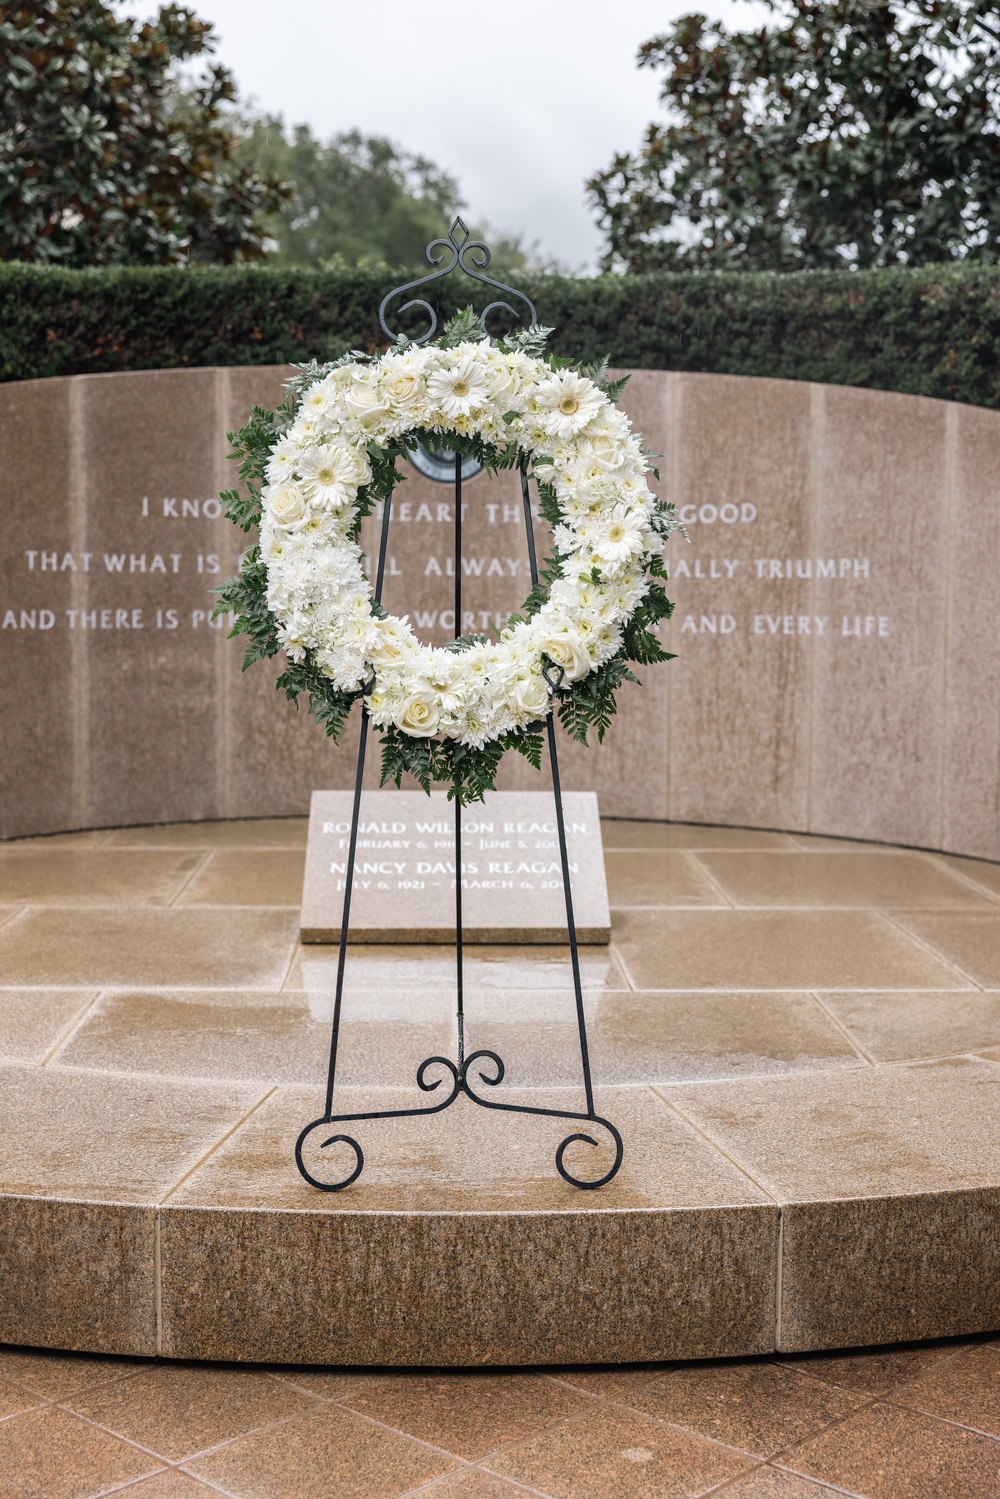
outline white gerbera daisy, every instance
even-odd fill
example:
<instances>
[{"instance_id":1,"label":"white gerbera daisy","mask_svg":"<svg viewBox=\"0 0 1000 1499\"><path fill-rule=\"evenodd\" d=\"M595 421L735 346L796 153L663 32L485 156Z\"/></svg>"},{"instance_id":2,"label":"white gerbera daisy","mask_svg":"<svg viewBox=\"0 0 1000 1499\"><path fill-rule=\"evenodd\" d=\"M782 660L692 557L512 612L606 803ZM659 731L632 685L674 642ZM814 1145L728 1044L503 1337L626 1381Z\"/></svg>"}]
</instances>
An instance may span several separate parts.
<instances>
[{"instance_id":1,"label":"white gerbera daisy","mask_svg":"<svg viewBox=\"0 0 1000 1499\"><path fill-rule=\"evenodd\" d=\"M321 444L309 449L299 462L302 492L313 506L327 510L336 510L352 502L363 477L357 451L333 444Z\"/></svg>"},{"instance_id":2,"label":"white gerbera daisy","mask_svg":"<svg viewBox=\"0 0 1000 1499\"><path fill-rule=\"evenodd\" d=\"M610 565L619 565L641 555L645 544L645 516L618 506L600 524L595 526L588 539L605 562Z\"/></svg>"},{"instance_id":3,"label":"white gerbera daisy","mask_svg":"<svg viewBox=\"0 0 1000 1499\"><path fill-rule=\"evenodd\" d=\"M427 393L432 402L449 421L461 417L467 417L473 412L482 408L488 400L488 372L472 354L463 354L453 366L432 373L427 380Z\"/></svg>"},{"instance_id":4,"label":"white gerbera daisy","mask_svg":"<svg viewBox=\"0 0 1000 1499\"><path fill-rule=\"evenodd\" d=\"M564 370L538 385L535 391L535 398L546 432L557 439L565 441L581 431L602 409L602 397L593 382L571 371Z\"/></svg>"}]
</instances>

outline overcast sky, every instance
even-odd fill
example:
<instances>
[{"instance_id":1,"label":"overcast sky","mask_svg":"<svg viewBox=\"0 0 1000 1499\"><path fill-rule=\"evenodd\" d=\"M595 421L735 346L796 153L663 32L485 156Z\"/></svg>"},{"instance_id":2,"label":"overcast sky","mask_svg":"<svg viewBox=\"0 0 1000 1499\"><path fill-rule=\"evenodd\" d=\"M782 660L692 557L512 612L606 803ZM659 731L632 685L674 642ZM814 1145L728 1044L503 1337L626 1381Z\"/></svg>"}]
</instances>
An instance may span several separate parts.
<instances>
[{"instance_id":1,"label":"overcast sky","mask_svg":"<svg viewBox=\"0 0 1000 1499\"><path fill-rule=\"evenodd\" d=\"M765 12L763 6L743 0L513 0L486 8L468 0L419 5L405 0L187 0L201 17L213 22L220 38L217 57L232 69L243 93L290 123L307 122L322 138L356 126L365 133L386 135L413 152L427 156L458 179L473 218L519 234L574 268L595 266L600 240L584 195L584 181L620 151L636 148L649 121L657 116L657 74L634 66L638 46L677 16L694 9L745 27ZM145 0L127 0L122 9L146 17L157 9Z\"/></svg>"}]
</instances>

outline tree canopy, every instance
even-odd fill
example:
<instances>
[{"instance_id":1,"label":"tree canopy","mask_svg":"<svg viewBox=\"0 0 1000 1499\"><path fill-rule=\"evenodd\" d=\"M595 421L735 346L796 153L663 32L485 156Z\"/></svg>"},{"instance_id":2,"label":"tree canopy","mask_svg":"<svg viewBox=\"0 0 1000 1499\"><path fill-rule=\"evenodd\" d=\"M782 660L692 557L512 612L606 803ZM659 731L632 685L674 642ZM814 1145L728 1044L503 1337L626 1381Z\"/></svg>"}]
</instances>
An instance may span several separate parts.
<instances>
[{"instance_id":1,"label":"tree canopy","mask_svg":"<svg viewBox=\"0 0 1000 1499\"><path fill-rule=\"evenodd\" d=\"M305 124L288 129L279 117L241 111L234 79L224 66L206 61L217 45L212 27L184 6L166 3L148 23L120 15L103 0L0 0L0 258L64 265L226 263L265 259L284 266L364 265L421 266L428 241L444 234L463 201L456 180L432 162L381 137L350 131L321 142ZM540 257L512 235L493 236L494 266L501 271L544 268Z\"/></svg>"},{"instance_id":2,"label":"tree canopy","mask_svg":"<svg viewBox=\"0 0 1000 1499\"><path fill-rule=\"evenodd\" d=\"M217 63L179 88L179 66L213 51L212 28L181 5L164 5L154 20L143 23L119 15L100 0L0 0L0 259L48 262L68 266L244 261L262 258L268 247L267 215L278 208L284 192L278 179L239 159L231 108L237 93L230 73Z\"/></svg>"},{"instance_id":3,"label":"tree canopy","mask_svg":"<svg viewBox=\"0 0 1000 1499\"><path fill-rule=\"evenodd\" d=\"M427 242L440 234L463 203L456 181L424 157L407 153L388 140L354 131L341 133L324 143L303 123L288 130L280 117L269 115L247 119L241 156L259 171L288 181L292 190L271 224L276 243L275 264L313 266L338 258L351 265L368 260L403 265L420 262Z\"/></svg>"},{"instance_id":4,"label":"tree canopy","mask_svg":"<svg viewBox=\"0 0 1000 1499\"><path fill-rule=\"evenodd\" d=\"M289 128L278 115L245 116L241 156L261 173L288 181L291 193L270 221L277 248L271 259L276 265L303 266L387 264L398 267L426 267L424 252L429 242L445 233L456 213L466 206L456 180L424 156L407 151L386 138L349 130L323 142L303 123ZM535 250L526 249L516 236L479 229L475 235L487 238L493 253L492 270L547 269Z\"/></svg>"},{"instance_id":5,"label":"tree canopy","mask_svg":"<svg viewBox=\"0 0 1000 1499\"><path fill-rule=\"evenodd\" d=\"M984 262L1000 261L1000 16L996 0L767 0L774 24L733 32L699 14L685 15L640 48L639 66L664 70L661 94L668 121L651 124L639 152L619 156L587 185L606 238L605 269L639 272L657 269L771 269L916 265L964 258Z\"/></svg>"}]
</instances>

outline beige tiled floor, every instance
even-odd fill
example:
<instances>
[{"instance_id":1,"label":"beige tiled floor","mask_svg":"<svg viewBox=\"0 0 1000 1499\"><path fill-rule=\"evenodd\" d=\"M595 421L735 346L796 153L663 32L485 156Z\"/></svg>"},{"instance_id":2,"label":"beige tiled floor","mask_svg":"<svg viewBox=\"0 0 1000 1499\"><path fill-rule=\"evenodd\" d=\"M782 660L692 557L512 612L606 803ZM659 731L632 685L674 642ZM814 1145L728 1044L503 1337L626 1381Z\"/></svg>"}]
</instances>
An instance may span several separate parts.
<instances>
[{"instance_id":1,"label":"beige tiled floor","mask_svg":"<svg viewBox=\"0 0 1000 1499\"><path fill-rule=\"evenodd\" d=\"M856 1257L885 1251L864 1310L876 1337L890 1337L895 1309L922 1296L920 1276L940 1256L938 1316L951 1316L948 1297L996 1284L995 1196L1000 1177L1000 868L975 861L768 832L616 822L604 824L613 918L613 946L582 954L595 1079L629 1137L625 1168L602 1202L628 1211L666 1202L679 1211L784 1215L785 1309L791 1332L821 1318L858 1342L842 1308ZM1000 1494L1000 1343L976 1338L861 1353L615 1368L475 1374L195 1365L0 1350L0 1498L78 1499L118 1491L149 1499L392 1496L589 1499L725 1494L730 1499L817 1499L840 1492L872 1499L997 1499ZM152 1234L152 1212L163 1203L163 1252L172 1253L166 1207L325 1208L288 1169L288 1140L321 1099L335 960L326 949L298 947L296 914L306 824L272 821L142 829L23 841L0 849L0 1086L5 1102L0 1168L14 1235L43 1233L45 1275L68 1274L73 1254L105 1278L112 1323L120 1243ZM358 1194L412 1207L556 1203L545 1142L454 1110L432 1122L416 1158L377 1135ZM349 1089L412 1087L412 1059L450 1046L453 967L448 949L358 948L349 959L341 1080ZM467 960L467 999L475 1043L503 1051L518 1086L543 1090L575 1083L568 955L564 949L478 948ZM35 1220L33 1202L47 1195L60 1205L112 1203L105 1221L72 1247L58 1218ZM260 1297L282 1267L260 1261Z\"/></svg>"},{"instance_id":2,"label":"beige tiled floor","mask_svg":"<svg viewBox=\"0 0 1000 1499\"><path fill-rule=\"evenodd\" d=\"M996 1499L1000 1486L1000 1340L986 1337L791 1360L779 1357L684 1364L486 1372L368 1370L347 1375L334 1371L100 1359L0 1348L0 1499L91 1499L110 1493L141 1499L397 1499L418 1495L433 1499L659 1499L832 1499L836 1493L863 1499Z\"/></svg>"}]
</instances>

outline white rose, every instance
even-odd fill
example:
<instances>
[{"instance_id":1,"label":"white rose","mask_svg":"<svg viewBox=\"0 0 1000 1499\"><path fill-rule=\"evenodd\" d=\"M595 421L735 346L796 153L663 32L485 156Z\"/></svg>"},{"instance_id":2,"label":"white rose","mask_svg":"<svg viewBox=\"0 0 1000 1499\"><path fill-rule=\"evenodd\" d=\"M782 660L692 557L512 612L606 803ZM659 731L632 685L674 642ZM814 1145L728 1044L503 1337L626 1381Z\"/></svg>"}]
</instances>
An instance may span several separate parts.
<instances>
[{"instance_id":1,"label":"white rose","mask_svg":"<svg viewBox=\"0 0 1000 1499\"><path fill-rule=\"evenodd\" d=\"M493 356L488 362L486 374L486 387L490 401L506 405L514 397L517 387L516 375L502 356Z\"/></svg>"},{"instance_id":2,"label":"white rose","mask_svg":"<svg viewBox=\"0 0 1000 1499\"><path fill-rule=\"evenodd\" d=\"M591 457L600 468L608 471L612 471L620 467L624 461L625 453L623 445L619 443L608 433L599 433L592 438L587 446Z\"/></svg>"},{"instance_id":3,"label":"white rose","mask_svg":"<svg viewBox=\"0 0 1000 1499\"><path fill-rule=\"evenodd\" d=\"M570 682L575 681L589 674L593 666L590 654L580 634L570 627L551 631L539 641L539 649L555 665L563 668L563 680Z\"/></svg>"},{"instance_id":4,"label":"white rose","mask_svg":"<svg viewBox=\"0 0 1000 1499\"><path fill-rule=\"evenodd\" d=\"M420 398L423 392L422 382L418 374L404 371L389 372L380 379L380 390L392 406L403 409L410 407Z\"/></svg>"},{"instance_id":5,"label":"white rose","mask_svg":"<svg viewBox=\"0 0 1000 1499\"><path fill-rule=\"evenodd\" d=\"M383 412L385 407L376 389L363 378L355 381L346 392L344 402L351 414L360 422L372 420Z\"/></svg>"},{"instance_id":6,"label":"white rose","mask_svg":"<svg viewBox=\"0 0 1000 1499\"><path fill-rule=\"evenodd\" d=\"M436 696L431 692L425 690L412 693L405 700L395 715L396 726L411 737L432 737L436 732L440 715Z\"/></svg>"},{"instance_id":7,"label":"white rose","mask_svg":"<svg viewBox=\"0 0 1000 1499\"><path fill-rule=\"evenodd\" d=\"M277 485L270 490L268 497L268 509L275 523L284 527L292 526L304 519L306 512L306 506L302 492L295 483L287 481Z\"/></svg>"},{"instance_id":8,"label":"white rose","mask_svg":"<svg viewBox=\"0 0 1000 1499\"><path fill-rule=\"evenodd\" d=\"M392 668L400 665L412 649L412 639L400 633L398 628L381 627L377 643L372 650L369 658L372 665L378 668Z\"/></svg>"},{"instance_id":9,"label":"white rose","mask_svg":"<svg viewBox=\"0 0 1000 1499\"><path fill-rule=\"evenodd\" d=\"M540 675L532 674L527 676L519 677L514 681L512 696L518 712L533 718L545 717L549 702L549 692L544 680Z\"/></svg>"}]
</instances>

